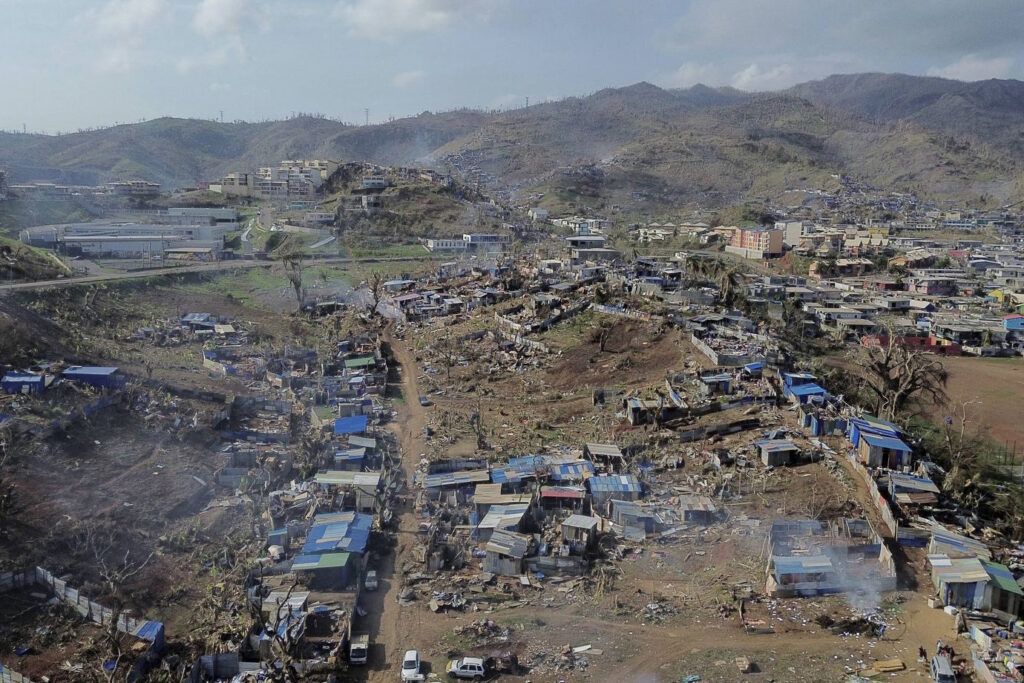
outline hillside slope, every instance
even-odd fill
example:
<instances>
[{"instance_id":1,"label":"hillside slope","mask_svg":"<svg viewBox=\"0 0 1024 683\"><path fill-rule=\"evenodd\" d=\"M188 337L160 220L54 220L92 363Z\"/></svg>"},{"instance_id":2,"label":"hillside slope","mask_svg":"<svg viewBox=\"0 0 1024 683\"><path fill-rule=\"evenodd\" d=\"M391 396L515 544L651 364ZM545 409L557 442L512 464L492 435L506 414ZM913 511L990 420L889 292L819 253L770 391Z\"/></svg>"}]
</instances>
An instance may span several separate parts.
<instances>
[{"instance_id":1,"label":"hillside slope","mask_svg":"<svg viewBox=\"0 0 1024 683\"><path fill-rule=\"evenodd\" d=\"M775 196L788 187L824 183L830 174L850 173L875 186L914 191L932 198L996 203L1020 198L1019 181L1024 160L1024 83L1013 81L964 82L897 75L862 74L806 83L780 93L749 93L700 85L684 90L666 90L645 82L497 114L463 110L405 118L376 126L349 126L321 118L296 118L277 122L223 124L211 121L167 119L61 136L0 134L0 162L10 167L14 181L38 178L84 183L136 176L176 187L216 178L231 170L250 170L288 158L316 157L390 164L421 164L450 169L494 186L615 202L635 191L663 202L698 201L719 204Z\"/></svg>"}]
</instances>

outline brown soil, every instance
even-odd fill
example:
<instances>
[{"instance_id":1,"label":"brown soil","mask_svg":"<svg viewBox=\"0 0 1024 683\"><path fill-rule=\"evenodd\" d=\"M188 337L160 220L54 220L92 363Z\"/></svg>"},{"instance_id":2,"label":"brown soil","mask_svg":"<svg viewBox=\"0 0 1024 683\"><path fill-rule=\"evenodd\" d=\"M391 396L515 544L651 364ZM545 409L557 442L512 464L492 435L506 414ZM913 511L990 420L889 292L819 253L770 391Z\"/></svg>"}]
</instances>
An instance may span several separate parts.
<instances>
[{"instance_id":1,"label":"brown soil","mask_svg":"<svg viewBox=\"0 0 1024 683\"><path fill-rule=\"evenodd\" d=\"M981 401L968 407L968 419L974 422L978 431L1000 444L1007 445L1012 449L1016 442L1016 453L1024 449L1024 424L1021 420L1021 407L1024 403L1024 358L990 359L967 357L951 357L941 359L948 374L946 388L950 405L959 406L968 401ZM950 415L949 408L944 409L940 406L933 406L928 413L940 424L944 417Z\"/></svg>"}]
</instances>

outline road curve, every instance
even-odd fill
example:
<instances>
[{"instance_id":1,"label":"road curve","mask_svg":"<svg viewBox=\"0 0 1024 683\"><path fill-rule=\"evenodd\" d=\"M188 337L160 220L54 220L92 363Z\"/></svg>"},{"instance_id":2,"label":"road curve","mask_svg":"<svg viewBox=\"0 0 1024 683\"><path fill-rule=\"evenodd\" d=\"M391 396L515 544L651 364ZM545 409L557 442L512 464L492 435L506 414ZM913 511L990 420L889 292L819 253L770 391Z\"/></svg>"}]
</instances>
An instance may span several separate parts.
<instances>
[{"instance_id":1,"label":"road curve","mask_svg":"<svg viewBox=\"0 0 1024 683\"><path fill-rule=\"evenodd\" d=\"M167 267L122 273L116 273L18 283L0 284L0 293L53 288L63 288L108 282L201 272L268 267L275 265L277 260L257 261L239 260L241 261L224 261L186 266ZM307 265L329 264L418 261L419 257L380 257L348 258L338 257L305 259Z\"/></svg>"}]
</instances>

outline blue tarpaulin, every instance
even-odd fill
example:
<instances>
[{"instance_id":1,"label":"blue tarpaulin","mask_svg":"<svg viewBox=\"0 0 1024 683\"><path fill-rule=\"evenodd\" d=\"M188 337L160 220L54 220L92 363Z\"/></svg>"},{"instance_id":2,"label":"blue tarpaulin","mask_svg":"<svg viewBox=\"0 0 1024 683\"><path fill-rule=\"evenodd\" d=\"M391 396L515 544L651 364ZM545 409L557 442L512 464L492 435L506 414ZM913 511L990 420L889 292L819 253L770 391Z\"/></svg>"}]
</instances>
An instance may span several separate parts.
<instances>
[{"instance_id":1,"label":"blue tarpaulin","mask_svg":"<svg viewBox=\"0 0 1024 683\"><path fill-rule=\"evenodd\" d=\"M867 433L861 433L861 438L871 446L888 450L892 450L904 452L910 452L913 450L906 444L897 438L871 434Z\"/></svg>"},{"instance_id":2,"label":"blue tarpaulin","mask_svg":"<svg viewBox=\"0 0 1024 683\"><path fill-rule=\"evenodd\" d=\"M368 416L364 415L353 416L336 419L334 425L334 435L356 434L360 434L366 431L368 423Z\"/></svg>"}]
</instances>

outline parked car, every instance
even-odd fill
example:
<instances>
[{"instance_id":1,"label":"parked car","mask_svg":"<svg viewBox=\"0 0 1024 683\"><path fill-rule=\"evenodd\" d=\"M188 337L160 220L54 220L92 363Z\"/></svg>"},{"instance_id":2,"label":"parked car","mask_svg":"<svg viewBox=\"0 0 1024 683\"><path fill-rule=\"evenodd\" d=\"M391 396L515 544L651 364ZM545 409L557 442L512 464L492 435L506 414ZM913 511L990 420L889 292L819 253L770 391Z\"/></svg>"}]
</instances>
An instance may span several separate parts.
<instances>
[{"instance_id":1,"label":"parked car","mask_svg":"<svg viewBox=\"0 0 1024 683\"><path fill-rule=\"evenodd\" d=\"M367 571L364 582L364 586L365 590L370 591L376 591L378 588L377 570L371 570Z\"/></svg>"},{"instance_id":2,"label":"parked car","mask_svg":"<svg viewBox=\"0 0 1024 683\"><path fill-rule=\"evenodd\" d=\"M426 407L432 406L433 404L431 400L425 396L420 395L419 398L419 402L421 406Z\"/></svg>"},{"instance_id":3,"label":"parked car","mask_svg":"<svg viewBox=\"0 0 1024 683\"><path fill-rule=\"evenodd\" d=\"M409 650L404 653L401 674L401 681L413 681L422 680L422 676L420 672L421 663L420 656L417 650Z\"/></svg>"},{"instance_id":4,"label":"parked car","mask_svg":"<svg viewBox=\"0 0 1024 683\"><path fill-rule=\"evenodd\" d=\"M453 660L449 663L446 670L449 677L454 678L463 679L482 680L485 675L485 668L483 659L474 657L462 657L464 658Z\"/></svg>"},{"instance_id":5,"label":"parked car","mask_svg":"<svg viewBox=\"0 0 1024 683\"><path fill-rule=\"evenodd\" d=\"M933 680L937 683L956 683L957 677L953 669L949 658L945 655L937 655L931 658L930 671Z\"/></svg>"}]
</instances>

